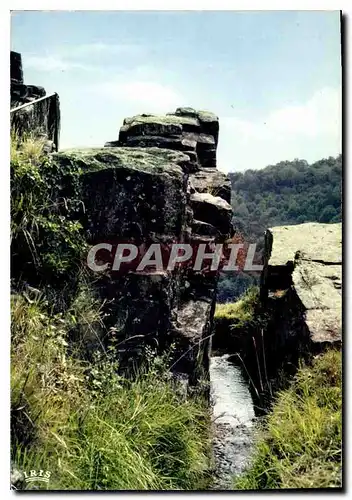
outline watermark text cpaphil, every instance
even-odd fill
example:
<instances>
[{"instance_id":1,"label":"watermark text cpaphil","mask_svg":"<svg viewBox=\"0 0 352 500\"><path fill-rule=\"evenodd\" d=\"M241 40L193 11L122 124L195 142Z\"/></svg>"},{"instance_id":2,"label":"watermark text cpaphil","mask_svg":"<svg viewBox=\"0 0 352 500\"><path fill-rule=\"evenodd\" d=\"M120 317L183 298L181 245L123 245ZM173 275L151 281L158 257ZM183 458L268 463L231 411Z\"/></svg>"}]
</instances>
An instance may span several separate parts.
<instances>
[{"instance_id":1,"label":"watermark text cpaphil","mask_svg":"<svg viewBox=\"0 0 352 500\"><path fill-rule=\"evenodd\" d=\"M141 243L121 242L117 243L107 242L100 242L91 247L87 255L87 265L93 272L103 272L109 270L117 273L140 272L172 272L182 267L205 273L212 273L220 271L241 271L260 272L264 267L258 262L255 243L206 243L202 242L198 243Z\"/></svg>"}]
</instances>

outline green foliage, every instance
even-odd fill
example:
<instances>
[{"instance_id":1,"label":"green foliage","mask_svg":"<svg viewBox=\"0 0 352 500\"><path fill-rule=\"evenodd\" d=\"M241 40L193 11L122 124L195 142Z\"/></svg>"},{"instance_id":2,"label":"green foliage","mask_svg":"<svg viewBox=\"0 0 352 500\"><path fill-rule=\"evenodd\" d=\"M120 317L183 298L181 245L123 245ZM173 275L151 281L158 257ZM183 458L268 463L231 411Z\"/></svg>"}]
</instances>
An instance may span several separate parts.
<instances>
[{"instance_id":1,"label":"green foliage","mask_svg":"<svg viewBox=\"0 0 352 500\"><path fill-rule=\"evenodd\" d=\"M188 399L169 376L164 360L149 354L150 369L140 373L134 381L123 378L117 373L118 365L114 348L97 349L91 363L82 361L77 355L74 343L68 341L73 327L84 333L88 319L93 329L100 313L99 304L90 296L83 297L82 292L66 314L48 314L48 305L43 299L33 300L28 295L14 295L12 301L11 402L12 460L18 470L44 469L52 472L49 485L50 489L78 490L145 490L196 489L202 487L208 463L208 415L202 399Z\"/></svg>"},{"instance_id":2,"label":"green foliage","mask_svg":"<svg viewBox=\"0 0 352 500\"><path fill-rule=\"evenodd\" d=\"M11 433L13 447L29 446L37 442L44 444L50 423L51 432L56 433L63 419L68 418L76 397L84 403L84 393L80 384L84 377L84 364L77 363L67 353L70 322L64 315L60 314L49 316L46 311L48 303L39 298L35 300L30 299L27 295L14 295L12 299L11 309L12 313L11 332Z\"/></svg>"},{"instance_id":3,"label":"green foliage","mask_svg":"<svg viewBox=\"0 0 352 500\"><path fill-rule=\"evenodd\" d=\"M28 268L34 270L39 275L49 280L56 277L62 277L70 271L76 271L80 265L84 242L82 236L82 226L75 216L82 208L82 204L79 200L79 189L78 180L80 173L80 168L72 169L68 172L58 168L43 151L44 142L30 137L19 139L12 136L11 151L11 237L13 268L15 273L19 265L24 273ZM62 183L70 187L68 197L63 193Z\"/></svg>"},{"instance_id":4,"label":"green foliage","mask_svg":"<svg viewBox=\"0 0 352 500\"><path fill-rule=\"evenodd\" d=\"M243 173L229 173L232 185L232 204L234 211L234 222L252 241L262 237L266 229L273 226L317 221L322 222L341 222L342 156L334 158L323 159L310 165L304 160L285 161L259 170L248 170Z\"/></svg>"},{"instance_id":5,"label":"green foliage","mask_svg":"<svg viewBox=\"0 0 352 500\"><path fill-rule=\"evenodd\" d=\"M253 286L246 291L238 301L233 303L217 304L214 317L215 321L216 322L225 320L231 328L242 328L246 325L255 321L255 314L259 299L259 287Z\"/></svg>"},{"instance_id":6,"label":"green foliage","mask_svg":"<svg viewBox=\"0 0 352 500\"><path fill-rule=\"evenodd\" d=\"M292 385L286 390L278 394L272 410L267 417L265 427L262 432L262 436L256 447L253 463L245 473L235 480L235 489L257 489L298 488L325 488L341 486L342 398L341 351L331 350L315 359L312 366L301 367L297 373Z\"/></svg>"},{"instance_id":7,"label":"green foliage","mask_svg":"<svg viewBox=\"0 0 352 500\"><path fill-rule=\"evenodd\" d=\"M232 302L236 301L239 297L245 293L248 288L252 286L256 286L258 282L258 278L256 276L252 276L244 272L238 271L233 272L223 272L220 274L218 286L217 297L217 302L220 303Z\"/></svg>"},{"instance_id":8,"label":"green foliage","mask_svg":"<svg viewBox=\"0 0 352 500\"><path fill-rule=\"evenodd\" d=\"M336 223L341 221L342 213L341 199L342 195L342 155L334 158L323 159L310 165L304 160L284 161L260 170L248 170L243 173L239 172L229 173L232 189L233 224L244 236L246 240L258 244L256 249L259 254L264 248L264 234L266 229L274 226L312 222ZM225 273L219 281L218 290L218 302L234 301L245 291L250 277L245 273L237 272L235 276Z\"/></svg>"},{"instance_id":9,"label":"green foliage","mask_svg":"<svg viewBox=\"0 0 352 500\"><path fill-rule=\"evenodd\" d=\"M334 207L331 205L327 205L322 211L319 217L319 222L326 223L333 221L335 222L339 221L340 217L338 210Z\"/></svg>"}]
</instances>

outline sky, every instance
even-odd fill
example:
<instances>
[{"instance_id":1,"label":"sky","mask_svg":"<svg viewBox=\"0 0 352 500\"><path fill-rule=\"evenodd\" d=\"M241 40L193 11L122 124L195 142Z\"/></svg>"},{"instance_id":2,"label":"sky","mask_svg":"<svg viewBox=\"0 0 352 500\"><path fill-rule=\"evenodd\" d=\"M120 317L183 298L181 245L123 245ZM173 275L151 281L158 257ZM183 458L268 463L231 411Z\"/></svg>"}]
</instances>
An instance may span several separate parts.
<instances>
[{"instance_id":1,"label":"sky","mask_svg":"<svg viewBox=\"0 0 352 500\"><path fill-rule=\"evenodd\" d=\"M153 11L146 12L108 11L75 11L58 12L23 11L11 13L11 49L21 53L25 83L43 86L48 93L57 92L60 98L61 112L60 148L103 146L106 141L116 140L124 118L142 113L164 114L184 105L211 111L219 116L220 128L218 151L218 168L224 172L263 168L285 160L304 159L310 163L325 157L338 155L341 151L341 83L340 20L338 11Z\"/></svg>"}]
</instances>

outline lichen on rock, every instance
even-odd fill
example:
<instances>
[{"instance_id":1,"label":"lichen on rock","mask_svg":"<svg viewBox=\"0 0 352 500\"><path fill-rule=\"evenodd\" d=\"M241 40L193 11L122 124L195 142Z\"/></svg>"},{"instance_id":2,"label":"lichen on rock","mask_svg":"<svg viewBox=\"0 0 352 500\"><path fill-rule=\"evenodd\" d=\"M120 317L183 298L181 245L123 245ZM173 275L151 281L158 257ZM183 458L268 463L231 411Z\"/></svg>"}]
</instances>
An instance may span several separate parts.
<instances>
[{"instance_id":1,"label":"lichen on rock","mask_svg":"<svg viewBox=\"0 0 352 500\"><path fill-rule=\"evenodd\" d=\"M274 227L268 230L266 236L266 253L265 266L262 278L262 297L267 298L275 298L280 290L288 290L291 296L303 310L302 322L307 329L310 341L314 344L337 343L341 342L342 282L342 223L331 224L311 223L298 224L300 225ZM287 297L280 303L288 304Z\"/></svg>"}]
</instances>

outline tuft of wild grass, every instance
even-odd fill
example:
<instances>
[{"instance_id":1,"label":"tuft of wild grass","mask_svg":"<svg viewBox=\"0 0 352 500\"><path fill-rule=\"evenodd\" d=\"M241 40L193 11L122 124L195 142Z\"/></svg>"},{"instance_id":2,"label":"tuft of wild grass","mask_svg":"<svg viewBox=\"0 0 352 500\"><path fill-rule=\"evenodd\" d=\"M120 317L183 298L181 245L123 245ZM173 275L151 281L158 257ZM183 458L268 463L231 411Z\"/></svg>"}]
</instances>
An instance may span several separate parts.
<instances>
[{"instance_id":1,"label":"tuft of wild grass","mask_svg":"<svg viewBox=\"0 0 352 500\"><path fill-rule=\"evenodd\" d=\"M259 290L257 286L252 286L246 291L238 301L231 303L217 304L214 317L215 321L220 320L226 320L231 323L242 324L248 323L254 319L255 309L259 299Z\"/></svg>"},{"instance_id":2,"label":"tuft of wild grass","mask_svg":"<svg viewBox=\"0 0 352 500\"><path fill-rule=\"evenodd\" d=\"M11 133L11 142L10 157L12 162L18 163L24 161L29 162L33 164L38 164L42 161L44 154L44 147L46 143L47 139L38 137L32 134L25 134L20 137L13 131Z\"/></svg>"},{"instance_id":3,"label":"tuft of wild grass","mask_svg":"<svg viewBox=\"0 0 352 500\"><path fill-rule=\"evenodd\" d=\"M245 474L235 480L235 489L251 490L285 488L320 488L341 487L342 400L341 363L341 353L336 350L330 350L316 358L311 366L300 367L290 388L279 393L272 410L267 417L262 437L258 443L252 464Z\"/></svg>"},{"instance_id":4,"label":"tuft of wild grass","mask_svg":"<svg viewBox=\"0 0 352 500\"><path fill-rule=\"evenodd\" d=\"M171 386L152 376L146 375L133 382L122 383L121 387L102 398L98 398L96 402L77 424L80 433L74 432L67 439L74 451L63 463L65 471L70 473L63 474L64 487L89 490L137 490L191 489L195 487L202 471L206 465L205 457L202 453L203 445L201 437L205 429L201 423L202 411L192 402L183 402L182 406ZM80 479L73 483L72 475Z\"/></svg>"},{"instance_id":5,"label":"tuft of wild grass","mask_svg":"<svg viewBox=\"0 0 352 500\"><path fill-rule=\"evenodd\" d=\"M81 328L86 331L88 321L93 329L99 315L99 306L92 298L80 296L67 313L48 314L48 305L40 298L33 300L23 295L13 295L12 300L11 404L12 460L16 468L22 472L34 469L51 470L50 489L69 490L169 490L199 489L203 483L208 464L208 411L201 399L188 399L179 391L175 390L174 382L165 373L165 366L156 358L147 371L142 372L132 381L119 376L113 350L97 351L92 363L81 361L68 341L72 327L83 322Z\"/></svg>"}]
</instances>

